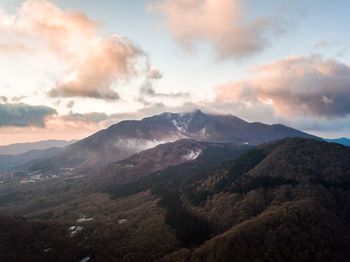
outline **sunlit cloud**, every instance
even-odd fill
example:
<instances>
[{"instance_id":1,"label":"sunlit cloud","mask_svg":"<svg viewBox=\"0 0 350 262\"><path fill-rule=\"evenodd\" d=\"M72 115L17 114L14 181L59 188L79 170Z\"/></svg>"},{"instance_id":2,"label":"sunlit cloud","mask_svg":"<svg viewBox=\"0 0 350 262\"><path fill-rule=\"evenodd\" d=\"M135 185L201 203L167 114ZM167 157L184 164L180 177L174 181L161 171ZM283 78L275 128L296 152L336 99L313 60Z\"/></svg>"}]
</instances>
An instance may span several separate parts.
<instances>
[{"instance_id":1,"label":"sunlit cloud","mask_svg":"<svg viewBox=\"0 0 350 262\"><path fill-rule=\"evenodd\" d=\"M154 0L149 7L150 12L160 14L164 19L167 27L180 45L186 49L193 49L196 42L202 41L210 43L214 48L219 57L232 57L239 58L249 56L264 50L269 43L269 35L283 32L284 23L281 19L269 17L258 17L248 21L245 13L243 1L237 0L158 0Z\"/></svg>"},{"instance_id":2,"label":"sunlit cloud","mask_svg":"<svg viewBox=\"0 0 350 262\"><path fill-rule=\"evenodd\" d=\"M116 35L104 36L100 33L100 24L81 12L67 11L61 9L47 0L25 0L15 15L10 15L0 9L0 54L8 55L12 53L19 55L23 53L29 53L33 56L39 53L46 56L48 60L54 60L57 64L53 70L53 85L48 94L52 97L85 97L109 100L120 99L116 88L121 81L126 81L144 71L148 71L149 63L147 55L128 38Z\"/></svg>"},{"instance_id":3,"label":"sunlit cloud","mask_svg":"<svg viewBox=\"0 0 350 262\"><path fill-rule=\"evenodd\" d=\"M257 105L265 105L272 108L276 115L286 117L291 117L306 116L331 118L344 117L350 114L350 100L348 99L350 95L350 68L348 65L335 60L328 60L318 56L301 57L299 56L277 61L255 68L251 77L240 81L236 81L222 85L216 89L218 101L229 103L243 103L252 105L253 107Z\"/></svg>"}]
</instances>

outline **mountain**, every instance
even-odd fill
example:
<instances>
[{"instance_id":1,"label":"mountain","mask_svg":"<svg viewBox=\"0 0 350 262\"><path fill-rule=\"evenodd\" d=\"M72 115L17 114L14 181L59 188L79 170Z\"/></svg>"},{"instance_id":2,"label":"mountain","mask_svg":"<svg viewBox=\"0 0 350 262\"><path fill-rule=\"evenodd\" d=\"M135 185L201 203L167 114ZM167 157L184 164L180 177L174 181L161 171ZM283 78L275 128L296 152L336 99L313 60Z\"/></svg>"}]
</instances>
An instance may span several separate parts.
<instances>
[{"instance_id":1,"label":"mountain","mask_svg":"<svg viewBox=\"0 0 350 262\"><path fill-rule=\"evenodd\" d=\"M332 139L324 139L328 142L336 143L346 146L350 146L350 139L346 138L342 137L344 138Z\"/></svg>"},{"instance_id":2,"label":"mountain","mask_svg":"<svg viewBox=\"0 0 350 262\"><path fill-rule=\"evenodd\" d=\"M188 113L165 113L151 117L145 118L139 121L133 120L123 121L111 126L73 144L66 147L64 152L58 156L49 160L32 168L45 170L64 168L76 168L76 171L84 173L101 168L108 163L124 159L134 154L162 143L170 142L186 138L201 141L242 144L250 144L254 145L287 137L293 137L318 138L291 128L281 125L268 125L260 123L250 123L231 115L217 115L205 114L198 110Z\"/></svg>"},{"instance_id":3,"label":"mountain","mask_svg":"<svg viewBox=\"0 0 350 262\"><path fill-rule=\"evenodd\" d=\"M28 143L22 143L12 144L4 146L0 146L0 155L13 155L22 154L30 151L37 150L42 150L51 148L56 147L64 147L77 141L73 140L71 141L59 140L45 140L47 141L43 141Z\"/></svg>"},{"instance_id":4,"label":"mountain","mask_svg":"<svg viewBox=\"0 0 350 262\"><path fill-rule=\"evenodd\" d=\"M204 167L214 166L222 162L235 158L252 147L253 146L228 144L222 143L203 142L187 139L182 139L177 141L161 144L153 148L143 151L123 160L111 163L97 171L97 172L87 179L92 180L92 185L96 188L98 184L109 185L125 184L146 176L157 171L165 169L169 167L174 167L185 163L190 162L194 165Z\"/></svg>"},{"instance_id":5,"label":"mountain","mask_svg":"<svg viewBox=\"0 0 350 262\"><path fill-rule=\"evenodd\" d=\"M25 153L14 155L0 155L0 170L4 171L15 170L19 170L30 167L31 166L46 159L54 157L58 155L63 151L63 148L55 147L51 148L50 148L42 150L35 150L29 151Z\"/></svg>"},{"instance_id":6,"label":"mountain","mask_svg":"<svg viewBox=\"0 0 350 262\"><path fill-rule=\"evenodd\" d=\"M0 218L2 236L0 240L0 255L8 261L37 261L37 257L44 257L43 261L73 261L89 257L96 261L141 261L187 261L349 261L350 229L350 148L333 143L303 138L289 138L251 147L184 140L162 145L135 155L126 160L110 165L111 177L119 178L119 164L129 165L140 171L131 181L112 181L107 191L99 192L99 185L96 191L85 194L75 194L73 198L66 197L83 185L78 181L87 181L86 177L71 179L58 178L45 184L23 185L17 192L12 190L6 194L0 194L0 211L15 212L26 219L12 217ZM193 156L183 163L184 156Z\"/></svg>"},{"instance_id":7,"label":"mountain","mask_svg":"<svg viewBox=\"0 0 350 262\"><path fill-rule=\"evenodd\" d=\"M325 261L330 259L336 261L348 261L350 253L345 247L350 244L350 204L349 200L350 192L350 149L334 144L329 144L319 141L293 138L257 147L244 154L236 160L218 170L215 176L215 183L208 183L213 180L213 176L205 178L189 186L187 181L176 189L173 184L168 187L179 192L186 192L190 187L190 198L185 198L182 202L192 201L197 207L195 211L215 229L196 249L181 249L165 257L162 261L312 261ZM204 195L199 202L195 201L200 195Z\"/></svg>"},{"instance_id":8,"label":"mountain","mask_svg":"<svg viewBox=\"0 0 350 262\"><path fill-rule=\"evenodd\" d=\"M330 259L337 261L347 261L350 253L345 247L350 244L350 149L340 145L320 141L297 138L289 138L280 141L259 146L209 172L197 171L193 172L179 166L159 171L159 175L139 183L133 183L128 187L137 187L135 191L130 188L126 189L127 185L116 187L114 193L115 198L124 198L133 193L149 190L161 199L160 205L167 210L165 221L176 233L177 238L183 244L181 248L163 257L160 261L326 261Z\"/></svg>"}]
</instances>

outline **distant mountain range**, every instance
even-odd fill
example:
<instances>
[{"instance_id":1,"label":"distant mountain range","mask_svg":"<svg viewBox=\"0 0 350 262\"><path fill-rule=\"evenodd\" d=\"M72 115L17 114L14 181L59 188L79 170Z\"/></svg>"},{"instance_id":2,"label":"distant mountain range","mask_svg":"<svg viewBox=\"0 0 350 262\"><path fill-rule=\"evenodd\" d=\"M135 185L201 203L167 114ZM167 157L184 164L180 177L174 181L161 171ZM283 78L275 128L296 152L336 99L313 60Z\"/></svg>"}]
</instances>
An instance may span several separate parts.
<instances>
[{"instance_id":1,"label":"distant mountain range","mask_svg":"<svg viewBox=\"0 0 350 262\"><path fill-rule=\"evenodd\" d=\"M16 170L20 170L29 168L37 163L45 160L46 159L56 156L63 151L63 148L57 147L53 147L46 149L29 151L25 153L14 155L0 155L0 170L5 171Z\"/></svg>"},{"instance_id":2,"label":"distant mountain range","mask_svg":"<svg viewBox=\"0 0 350 262\"><path fill-rule=\"evenodd\" d=\"M75 140L68 141L62 140L47 140L43 141L27 143L20 143L3 146L0 146L0 155L13 155L22 154L30 151L37 150L43 150L48 149L54 147L64 147L77 141Z\"/></svg>"},{"instance_id":3,"label":"distant mountain range","mask_svg":"<svg viewBox=\"0 0 350 262\"><path fill-rule=\"evenodd\" d=\"M350 139L346 138L342 137L344 138L332 139L324 139L328 142L331 142L341 144L345 146L350 146Z\"/></svg>"},{"instance_id":4,"label":"distant mountain range","mask_svg":"<svg viewBox=\"0 0 350 262\"><path fill-rule=\"evenodd\" d=\"M145 118L139 121L133 120L123 121L111 126L73 144L66 147L64 151L57 156L40 163L33 167L34 169L47 170L51 170L61 168L74 168L78 171L83 173L95 171L109 163L124 159L134 154L162 143L171 142L181 139L193 139L199 141L222 143L232 143L240 145L245 144L255 145L288 137L300 137L318 139L319 138L292 128L282 125L269 125L261 123L250 123L232 115L218 115L206 114L198 110L187 113L165 113L151 117Z\"/></svg>"}]
</instances>

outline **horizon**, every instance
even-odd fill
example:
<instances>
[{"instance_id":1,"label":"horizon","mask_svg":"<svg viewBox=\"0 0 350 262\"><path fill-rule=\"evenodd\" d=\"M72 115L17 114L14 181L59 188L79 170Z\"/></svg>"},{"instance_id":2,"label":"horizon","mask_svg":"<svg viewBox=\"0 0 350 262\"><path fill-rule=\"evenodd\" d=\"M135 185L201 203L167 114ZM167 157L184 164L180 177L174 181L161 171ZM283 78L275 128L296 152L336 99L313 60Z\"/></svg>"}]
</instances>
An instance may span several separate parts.
<instances>
[{"instance_id":1,"label":"horizon","mask_svg":"<svg viewBox=\"0 0 350 262\"><path fill-rule=\"evenodd\" d=\"M53 139L41 140L37 140L25 142L6 144L1 144L1 141L0 143L0 147L7 146L25 144L36 143L40 142L53 141L61 141L72 142L74 143L91 136L100 131L105 130L124 121L132 120L141 121L147 118L156 117L165 114L189 114L193 113L200 112L206 115L212 115L231 116L236 117L248 123L259 123L266 124L262 122L256 121L247 121L232 114L217 114L213 113L213 114L206 112L203 110L197 108L190 111L176 112L163 112L159 114L146 116L139 119L129 119L121 120L106 127L98 130L86 136L74 139L66 140ZM339 137L333 138L327 137L323 137L315 136L324 139L349 139L346 137ZM292 126L288 126L278 123L273 123L271 124L267 124L268 125L282 125L290 128L294 128ZM314 134L309 133L312 135Z\"/></svg>"},{"instance_id":2,"label":"horizon","mask_svg":"<svg viewBox=\"0 0 350 262\"><path fill-rule=\"evenodd\" d=\"M132 119L136 120L166 112L186 112L197 109L212 114L230 114L249 122L259 122L267 124L282 124L324 138L350 137L350 54L347 49L350 44L345 21L350 10L350 1L340 1L336 4L325 1L272 1L265 3L255 0L223 0L219 3L213 0L143 0L136 3L122 0L103 2L74 0L3 0L0 6L0 63L2 69L0 73L0 145L51 140L74 140L81 139L123 120Z\"/></svg>"}]
</instances>

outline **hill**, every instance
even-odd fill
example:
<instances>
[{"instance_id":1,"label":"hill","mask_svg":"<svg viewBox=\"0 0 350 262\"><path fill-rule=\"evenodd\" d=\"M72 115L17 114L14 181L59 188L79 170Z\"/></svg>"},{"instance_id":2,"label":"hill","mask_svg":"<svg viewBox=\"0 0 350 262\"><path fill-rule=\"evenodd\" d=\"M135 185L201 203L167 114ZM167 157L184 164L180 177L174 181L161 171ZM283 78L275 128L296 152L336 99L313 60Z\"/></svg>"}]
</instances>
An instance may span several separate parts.
<instances>
[{"instance_id":1,"label":"hill","mask_svg":"<svg viewBox=\"0 0 350 262\"><path fill-rule=\"evenodd\" d=\"M336 143L346 146L350 146L350 139L346 138L342 137L344 138L332 139L324 139L328 142Z\"/></svg>"},{"instance_id":2,"label":"hill","mask_svg":"<svg viewBox=\"0 0 350 262\"><path fill-rule=\"evenodd\" d=\"M136 154L124 160L111 163L98 171L94 174L86 179L91 180L94 188L99 184L110 185L125 184L147 176L157 171L163 170L169 167L176 167L182 164L189 163L193 166L197 166L202 168L217 165L222 162L235 158L252 147L247 145L239 145L220 143L202 142L186 139L176 141L159 145L154 148L149 149Z\"/></svg>"},{"instance_id":3,"label":"hill","mask_svg":"<svg viewBox=\"0 0 350 262\"><path fill-rule=\"evenodd\" d=\"M17 196L12 190L10 195L0 195L1 211L6 210L25 217L29 226L49 224L54 232L61 227L63 234L58 234L57 242L50 236L45 241L56 244L55 252L72 252L59 242L70 238L70 226L82 226L81 231L73 238L79 254L91 257L96 261L139 261L140 257L145 261L348 261L350 238L350 149L341 145L303 138L289 138L249 148L242 146L184 140L162 145L106 167L110 169L108 185L101 185L85 176L78 178L59 178L47 184L24 185ZM118 165L130 165L139 170L131 180L118 180L120 175L127 171ZM12 239L20 238L20 231L5 230ZM30 234L35 248L43 237L38 231L37 238ZM38 249L34 248L25 254L38 255ZM183 157L189 155L196 159L183 161ZM12 257L4 248L4 257ZM1 238L0 245L4 246L5 238ZM42 227L35 226L32 233ZM60 261L57 257L47 261ZM194 154L198 149L202 150L200 154ZM25 258L21 252L18 258ZM96 184L95 190L90 189ZM11 198L18 198L12 202Z\"/></svg>"},{"instance_id":4,"label":"hill","mask_svg":"<svg viewBox=\"0 0 350 262\"><path fill-rule=\"evenodd\" d=\"M71 141L59 140L44 140L46 141L41 141L29 143L20 143L12 144L4 146L0 146L0 155L14 155L23 154L30 151L37 150L43 150L55 147L60 148L64 147L77 141L73 140Z\"/></svg>"},{"instance_id":5,"label":"hill","mask_svg":"<svg viewBox=\"0 0 350 262\"><path fill-rule=\"evenodd\" d=\"M25 169L33 165L46 159L48 159L56 156L64 150L63 148L53 147L54 148L50 148L41 150L35 150L29 151L25 153L14 155L0 155L0 170L3 171L7 171L20 170Z\"/></svg>"},{"instance_id":6,"label":"hill","mask_svg":"<svg viewBox=\"0 0 350 262\"><path fill-rule=\"evenodd\" d=\"M201 202L197 202L195 210L213 226L217 235L194 250L181 250L167 257L162 261L172 261L184 259L188 261L246 261L266 260L271 261L324 261L328 260L347 261L350 252L345 248L350 242L349 234L350 216L349 201L350 191L350 150L342 146L318 141L293 138L261 146L243 154L240 158L218 171L216 177L207 178L191 187L192 195L206 192L206 196Z\"/></svg>"}]
</instances>

